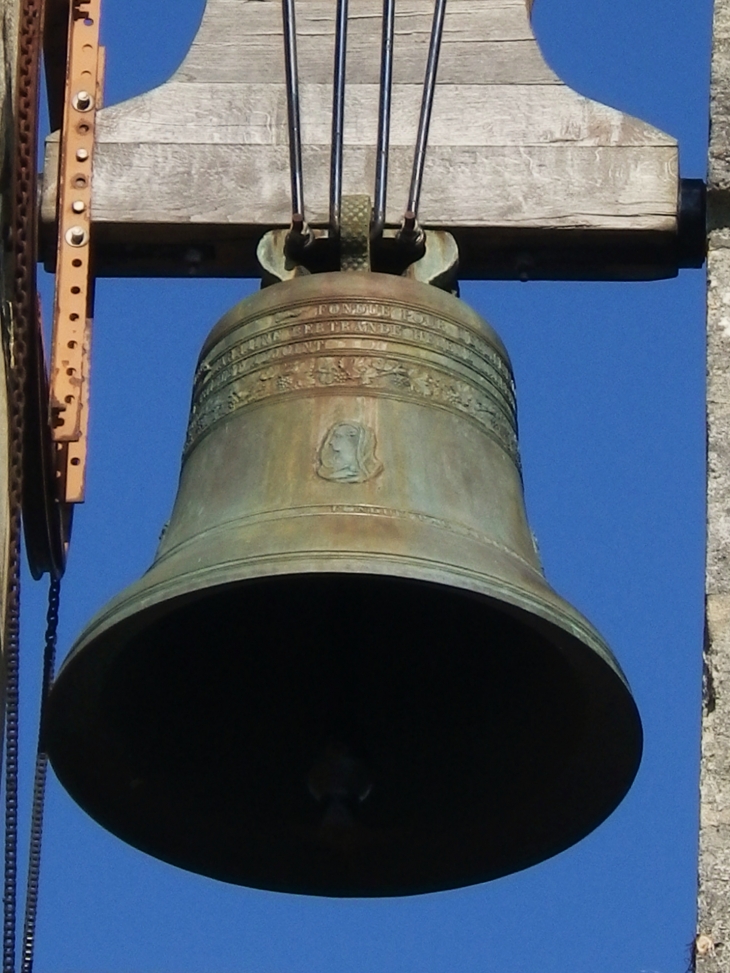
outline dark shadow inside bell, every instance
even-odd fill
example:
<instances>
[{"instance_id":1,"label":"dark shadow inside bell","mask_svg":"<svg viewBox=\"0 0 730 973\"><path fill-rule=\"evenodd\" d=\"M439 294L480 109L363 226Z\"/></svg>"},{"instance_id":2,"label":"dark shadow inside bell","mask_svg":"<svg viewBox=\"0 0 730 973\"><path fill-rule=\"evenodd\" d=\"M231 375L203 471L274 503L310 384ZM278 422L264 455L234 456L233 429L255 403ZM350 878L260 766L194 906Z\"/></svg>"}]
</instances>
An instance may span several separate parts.
<instances>
[{"instance_id":1,"label":"dark shadow inside bell","mask_svg":"<svg viewBox=\"0 0 730 973\"><path fill-rule=\"evenodd\" d=\"M588 671L576 666L571 651L517 610L505 610L493 601L443 586L377 576L312 574L263 579L196 594L126 637L112 653L104 651L105 634L82 652L60 681L51 710L52 759L62 781L99 822L157 857L225 880L265 888L334 895L391 895L434 890L485 880L546 858L582 837L620 801L636 768L619 754L635 728L624 727L623 738L608 743L609 727L596 729L592 709L610 711L619 701L618 679L586 649ZM333 747L347 752L372 784L366 799L345 799L345 813L334 818L310 788L312 770ZM86 694L85 723L63 717L80 694ZM595 668L592 701L585 688ZM84 667L83 655L97 659Z\"/></svg>"}]
</instances>

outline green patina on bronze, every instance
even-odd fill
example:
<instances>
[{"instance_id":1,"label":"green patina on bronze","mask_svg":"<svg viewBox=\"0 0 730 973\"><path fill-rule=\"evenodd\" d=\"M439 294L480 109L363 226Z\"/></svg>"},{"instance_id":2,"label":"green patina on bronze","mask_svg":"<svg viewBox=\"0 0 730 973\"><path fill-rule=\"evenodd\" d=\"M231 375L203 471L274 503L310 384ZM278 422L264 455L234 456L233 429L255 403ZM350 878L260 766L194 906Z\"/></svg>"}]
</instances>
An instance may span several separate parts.
<instances>
[{"instance_id":1,"label":"green patina on bronze","mask_svg":"<svg viewBox=\"0 0 730 973\"><path fill-rule=\"evenodd\" d=\"M484 881L534 864L577 842L611 813L631 784L641 754L641 730L636 708L617 663L596 630L546 583L526 517L517 449L514 383L507 353L493 329L463 303L436 287L372 272L302 276L264 289L227 313L209 336L199 359L178 497L150 571L103 609L77 642L52 691L46 728L47 749L61 782L101 824L143 850L183 867L234 883L293 892L342 896L414 894Z\"/></svg>"}]
</instances>

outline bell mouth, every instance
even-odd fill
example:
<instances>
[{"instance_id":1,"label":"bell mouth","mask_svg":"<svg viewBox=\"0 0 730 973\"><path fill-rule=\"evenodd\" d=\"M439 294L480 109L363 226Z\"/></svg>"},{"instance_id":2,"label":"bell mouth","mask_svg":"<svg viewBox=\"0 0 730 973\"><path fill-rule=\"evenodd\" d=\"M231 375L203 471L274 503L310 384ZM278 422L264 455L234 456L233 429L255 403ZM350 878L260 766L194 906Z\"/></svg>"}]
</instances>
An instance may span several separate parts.
<instances>
[{"instance_id":1,"label":"bell mouth","mask_svg":"<svg viewBox=\"0 0 730 973\"><path fill-rule=\"evenodd\" d=\"M175 865L225 881L270 890L334 896L385 896L424 893L482 882L538 863L577 842L605 819L623 798L638 770L642 730L631 694L600 639L574 611L558 623L498 598L421 580L362 574L309 573L252 579L193 592L119 618L94 633L62 668L50 698L44 739L55 772L77 802L103 826L138 848Z\"/></svg>"}]
</instances>

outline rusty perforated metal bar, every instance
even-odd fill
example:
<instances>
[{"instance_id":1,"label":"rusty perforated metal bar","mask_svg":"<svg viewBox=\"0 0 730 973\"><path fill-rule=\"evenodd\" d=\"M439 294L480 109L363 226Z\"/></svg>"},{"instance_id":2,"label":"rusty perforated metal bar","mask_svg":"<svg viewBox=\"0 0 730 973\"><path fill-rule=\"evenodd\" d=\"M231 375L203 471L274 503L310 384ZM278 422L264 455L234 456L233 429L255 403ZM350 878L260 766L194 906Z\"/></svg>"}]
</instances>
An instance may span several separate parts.
<instances>
[{"instance_id":1,"label":"rusty perforated metal bar","mask_svg":"<svg viewBox=\"0 0 730 973\"><path fill-rule=\"evenodd\" d=\"M101 0L72 0L69 22L68 57L59 171L57 263L51 365L50 407L53 438L57 445L57 468L61 483L61 498L70 503L83 502L88 420L88 378L93 296L91 257L91 185L96 113L100 105L104 58L99 43L99 24Z\"/></svg>"}]
</instances>

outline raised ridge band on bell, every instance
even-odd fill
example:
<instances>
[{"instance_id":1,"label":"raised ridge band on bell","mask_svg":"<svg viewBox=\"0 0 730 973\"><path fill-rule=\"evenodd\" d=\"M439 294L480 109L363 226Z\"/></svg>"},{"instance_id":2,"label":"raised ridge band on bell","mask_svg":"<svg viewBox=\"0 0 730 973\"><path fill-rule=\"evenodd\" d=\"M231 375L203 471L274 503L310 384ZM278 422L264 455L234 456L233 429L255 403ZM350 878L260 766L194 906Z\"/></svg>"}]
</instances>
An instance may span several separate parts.
<instances>
[{"instance_id":1,"label":"raised ridge band on bell","mask_svg":"<svg viewBox=\"0 0 730 973\"><path fill-rule=\"evenodd\" d=\"M466 305L441 292L437 315L425 300L421 287L399 279L399 296L390 301L347 297L348 291L359 290L338 274L317 276L320 296L314 303L304 295L293 301L279 298L283 311L273 299L282 292L275 287L241 303L224 317L209 339L196 372L192 407L185 447L186 454L214 424L236 410L278 395L310 395L329 390L419 398L434 406L453 409L480 423L518 464L515 391L510 363L495 333L476 317L459 321L458 314ZM384 291L393 290L392 279L384 275L369 275ZM336 298L321 300L321 288L334 287Z\"/></svg>"}]
</instances>

